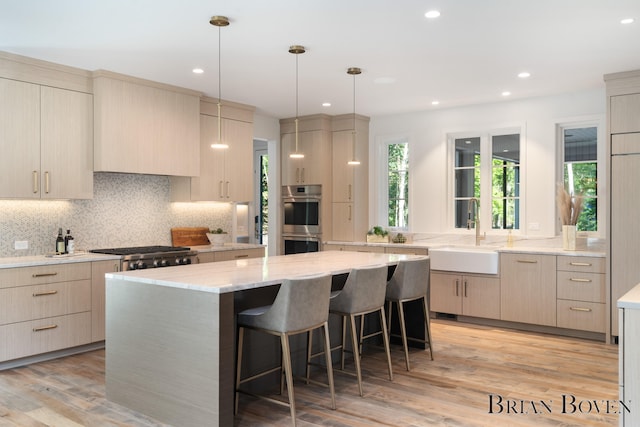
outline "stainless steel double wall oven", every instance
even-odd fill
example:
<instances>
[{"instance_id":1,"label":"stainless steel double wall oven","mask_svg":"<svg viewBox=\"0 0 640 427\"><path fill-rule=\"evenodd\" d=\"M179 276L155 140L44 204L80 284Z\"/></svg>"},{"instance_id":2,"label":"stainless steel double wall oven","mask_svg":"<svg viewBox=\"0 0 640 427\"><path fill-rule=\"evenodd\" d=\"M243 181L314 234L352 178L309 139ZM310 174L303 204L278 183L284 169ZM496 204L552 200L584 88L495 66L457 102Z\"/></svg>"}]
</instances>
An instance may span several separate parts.
<instances>
[{"instance_id":1,"label":"stainless steel double wall oven","mask_svg":"<svg viewBox=\"0 0 640 427\"><path fill-rule=\"evenodd\" d=\"M308 252L316 252L320 250L322 231L321 205L322 201L322 185L308 185L294 186L282 186L282 211L283 223L282 227L283 251L285 255L290 254Z\"/></svg>"}]
</instances>

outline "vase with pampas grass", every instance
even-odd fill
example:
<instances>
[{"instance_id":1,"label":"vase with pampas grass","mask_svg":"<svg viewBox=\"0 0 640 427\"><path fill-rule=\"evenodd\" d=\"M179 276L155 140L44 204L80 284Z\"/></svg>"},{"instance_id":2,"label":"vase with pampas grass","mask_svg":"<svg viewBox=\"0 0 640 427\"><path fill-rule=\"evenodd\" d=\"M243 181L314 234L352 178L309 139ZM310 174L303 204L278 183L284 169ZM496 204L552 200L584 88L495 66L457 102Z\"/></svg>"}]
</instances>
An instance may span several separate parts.
<instances>
[{"instance_id":1,"label":"vase with pampas grass","mask_svg":"<svg viewBox=\"0 0 640 427\"><path fill-rule=\"evenodd\" d=\"M567 192L562 184L558 184L556 199L560 218L562 225L563 247L564 250L576 250L576 242L577 222L582 209L583 196L571 195Z\"/></svg>"}]
</instances>

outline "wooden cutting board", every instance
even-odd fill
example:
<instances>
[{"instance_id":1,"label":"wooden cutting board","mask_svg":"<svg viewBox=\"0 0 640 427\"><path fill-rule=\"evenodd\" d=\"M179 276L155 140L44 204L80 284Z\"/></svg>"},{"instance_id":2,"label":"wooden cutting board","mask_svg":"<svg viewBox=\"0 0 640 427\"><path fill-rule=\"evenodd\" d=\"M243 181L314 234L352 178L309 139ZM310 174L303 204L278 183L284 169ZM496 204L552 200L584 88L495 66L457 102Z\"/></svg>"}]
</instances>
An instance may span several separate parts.
<instances>
[{"instance_id":1,"label":"wooden cutting board","mask_svg":"<svg viewBox=\"0 0 640 427\"><path fill-rule=\"evenodd\" d=\"M205 227L177 227L171 229L172 242L173 246L188 246L209 245L210 243L206 235L209 231L209 228Z\"/></svg>"}]
</instances>

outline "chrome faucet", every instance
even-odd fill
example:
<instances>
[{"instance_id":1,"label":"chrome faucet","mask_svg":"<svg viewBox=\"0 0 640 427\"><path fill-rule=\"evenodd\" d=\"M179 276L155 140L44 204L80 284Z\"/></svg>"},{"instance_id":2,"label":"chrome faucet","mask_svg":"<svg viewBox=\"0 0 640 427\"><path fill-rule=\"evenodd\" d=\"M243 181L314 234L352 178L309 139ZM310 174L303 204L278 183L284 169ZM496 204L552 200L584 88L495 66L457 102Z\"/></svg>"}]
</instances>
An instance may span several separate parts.
<instances>
[{"instance_id":1,"label":"chrome faucet","mask_svg":"<svg viewBox=\"0 0 640 427\"><path fill-rule=\"evenodd\" d=\"M477 198L474 197L469 200L468 205L468 212L467 229L470 230L472 222L475 229L476 234L475 239L475 245L479 246L481 240L484 240L486 237L486 231L482 236L480 233L480 227L479 206L479 202ZM474 219L472 219L472 207L475 203Z\"/></svg>"}]
</instances>

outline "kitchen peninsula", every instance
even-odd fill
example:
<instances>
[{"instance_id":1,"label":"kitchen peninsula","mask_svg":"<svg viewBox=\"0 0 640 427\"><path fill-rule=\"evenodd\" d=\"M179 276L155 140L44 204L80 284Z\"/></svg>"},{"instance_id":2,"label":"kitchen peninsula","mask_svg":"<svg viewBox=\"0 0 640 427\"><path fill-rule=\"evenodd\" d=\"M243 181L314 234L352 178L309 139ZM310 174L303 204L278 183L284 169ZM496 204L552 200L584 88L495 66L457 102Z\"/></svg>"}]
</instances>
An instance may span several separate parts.
<instances>
[{"instance_id":1,"label":"kitchen peninsula","mask_svg":"<svg viewBox=\"0 0 640 427\"><path fill-rule=\"evenodd\" d=\"M168 423L182 426L233 425L235 308L234 293L279 285L285 279L308 274L329 273L335 276L348 273L353 268L380 264L395 265L399 260L412 259L413 255L325 251L320 252L209 263L170 268L106 274L107 293L106 372L105 376L106 392L108 399Z\"/></svg>"}]
</instances>

